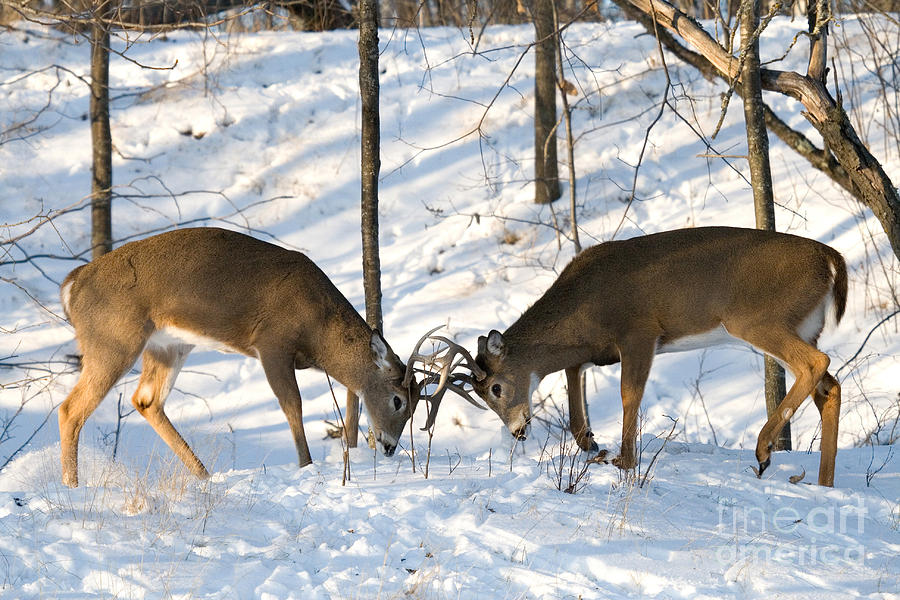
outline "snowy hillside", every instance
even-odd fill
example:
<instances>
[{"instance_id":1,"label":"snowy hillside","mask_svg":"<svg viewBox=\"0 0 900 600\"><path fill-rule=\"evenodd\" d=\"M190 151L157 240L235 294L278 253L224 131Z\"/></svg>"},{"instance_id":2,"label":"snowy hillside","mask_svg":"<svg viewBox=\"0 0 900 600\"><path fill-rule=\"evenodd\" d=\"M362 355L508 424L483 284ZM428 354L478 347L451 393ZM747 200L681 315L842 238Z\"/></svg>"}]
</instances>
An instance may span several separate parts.
<instances>
[{"instance_id":1,"label":"snowy hillside","mask_svg":"<svg viewBox=\"0 0 900 600\"><path fill-rule=\"evenodd\" d=\"M20 366L0 369L0 427L0 490L0 598L756 598L900 598L900 459L897 455L900 349L897 317L875 326L897 308L898 268L875 217L772 138L778 229L824 241L844 254L850 271L850 299L844 320L819 340L844 388L835 489L818 488L818 413L809 401L793 420L795 452L777 453L761 481L753 474L755 438L765 420L761 356L747 348L720 348L657 357L642 404L641 472L630 480L609 464L588 464L559 426L567 411L563 373L547 376L535 397L536 423L528 440L515 446L498 418L448 394L434 430L428 480L423 475L428 435L416 429L417 468L411 469L408 438L390 460L364 447L351 451L351 481L342 487L341 445L326 434L337 418L327 380L320 372L297 372L314 465L299 471L288 425L255 359L198 350L192 353L167 404L167 413L213 474L209 481L194 480L137 413L124 418L115 450L119 410L128 412L138 370L125 377L88 421L81 435L81 488L61 486L56 411L78 376L64 358L75 351L71 327L62 319L57 286L88 249L90 168L86 45L36 31L0 33L0 129L27 124L0 142L0 214L5 242L56 216L14 245L5 244L0 291L0 363ZM184 32L153 40L128 40L126 57L113 59L114 235L121 242L177 226L216 225L307 252L361 312L363 305L359 224L359 116L356 33L265 33L215 37ZM533 199L532 57L518 62L533 34L528 27L487 28L473 53L466 30L382 31L382 167L380 217L386 339L404 359L422 333L443 322L449 335L474 351L477 335L508 326L545 290L573 255L572 244L552 226L568 222L567 201L539 208ZM739 99L710 148L696 133L712 134L724 85L710 83L669 57L673 105L652 128L637 180L637 201L628 202L642 145L663 97L666 78L654 42L634 23L577 25L567 31L569 79L576 85L575 156L581 239L585 245L674 228L717 224L754 225L746 162L728 157L746 152ZM601 447L616 452L622 431L618 366L588 372L591 426ZM840 65L858 78L848 95L888 173L900 178L900 156L878 126L881 89L860 63ZM781 55L801 25L776 19L763 40L764 59ZM814 136L792 99L766 97L790 124ZM790 69L804 66L802 42L784 60ZM854 44L858 23L844 22L840 33ZM585 469L573 495L562 492ZM863 42L853 60L867 60Z\"/></svg>"}]
</instances>

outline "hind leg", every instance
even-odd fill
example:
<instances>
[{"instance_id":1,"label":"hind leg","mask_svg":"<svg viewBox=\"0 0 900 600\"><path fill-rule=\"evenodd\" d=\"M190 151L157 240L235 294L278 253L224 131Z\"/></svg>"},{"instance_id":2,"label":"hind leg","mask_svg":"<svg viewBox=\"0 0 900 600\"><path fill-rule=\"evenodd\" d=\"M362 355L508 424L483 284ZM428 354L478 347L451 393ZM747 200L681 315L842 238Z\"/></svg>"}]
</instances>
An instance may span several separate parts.
<instances>
[{"instance_id":1,"label":"hind leg","mask_svg":"<svg viewBox=\"0 0 900 600\"><path fill-rule=\"evenodd\" d=\"M775 413L768 419L759 434L756 451L760 476L770 463L771 450L774 446L776 438L803 401L812 394L826 373L830 360L826 355L791 331L784 329L777 329L768 324L757 328L734 331L734 334L779 360L789 368L795 377L795 381L777 408Z\"/></svg>"},{"instance_id":2,"label":"hind leg","mask_svg":"<svg viewBox=\"0 0 900 600\"><path fill-rule=\"evenodd\" d=\"M822 426L822 435L820 447L820 460L818 484L822 486L834 487L834 474L841 400L841 390L840 385L830 373L826 372L816 387L813 397L820 414Z\"/></svg>"},{"instance_id":3,"label":"hind leg","mask_svg":"<svg viewBox=\"0 0 900 600\"><path fill-rule=\"evenodd\" d=\"M636 336L622 344L619 350L621 363L621 393L623 408L622 442L619 456L612 460L613 464L624 470L634 469L637 464L636 442L638 430L638 418L640 405L655 353L657 336Z\"/></svg>"},{"instance_id":4,"label":"hind leg","mask_svg":"<svg viewBox=\"0 0 900 600\"><path fill-rule=\"evenodd\" d=\"M134 363L140 349L139 345L130 352L124 352L119 348L112 352L104 352L97 349L85 349L82 361L82 371L75 386L59 408L58 415L61 449L62 482L69 487L78 487L78 461L77 457L80 432L87 419L94 411L112 387Z\"/></svg>"},{"instance_id":5,"label":"hind leg","mask_svg":"<svg viewBox=\"0 0 900 600\"><path fill-rule=\"evenodd\" d=\"M207 478L209 473L171 422L164 411L164 404L177 376L193 346L187 345L175 345L171 346L148 346L143 353L142 370L138 386L132 398L132 402L134 406L191 472L199 478Z\"/></svg>"}]
</instances>

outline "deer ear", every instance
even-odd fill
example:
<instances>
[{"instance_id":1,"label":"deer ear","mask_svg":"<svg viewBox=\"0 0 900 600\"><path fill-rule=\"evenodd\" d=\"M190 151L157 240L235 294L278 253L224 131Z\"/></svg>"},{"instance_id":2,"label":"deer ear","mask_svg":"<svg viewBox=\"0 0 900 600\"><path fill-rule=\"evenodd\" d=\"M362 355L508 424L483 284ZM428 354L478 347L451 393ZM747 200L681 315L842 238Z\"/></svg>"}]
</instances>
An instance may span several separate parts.
<instances>
[{"instance_id":1,"label":"deer ear","mask_svg":"<svg viewBox=\"0 0 900 600\"><path fill-rule=\"evenodd\" d=\"M506 350L502 334L496 330L491 330L486 338L483 337L479 339L479 351L481 351L482 341L484 339L484 349L486 353L496 357L504 357Z\"/></svg>"},{"instance_id":2,"label":"deer ear","mask_svg":"<svg viewBox=\"0 0 900 600\"><path fill-rule=\"evenodd\" d=\"M377 367L382 370L387 370L392 368L391 357L392 353L383 337L378 330L374 330L371 339L370 344L373 360Z\"/></svg>"}]
</instances>

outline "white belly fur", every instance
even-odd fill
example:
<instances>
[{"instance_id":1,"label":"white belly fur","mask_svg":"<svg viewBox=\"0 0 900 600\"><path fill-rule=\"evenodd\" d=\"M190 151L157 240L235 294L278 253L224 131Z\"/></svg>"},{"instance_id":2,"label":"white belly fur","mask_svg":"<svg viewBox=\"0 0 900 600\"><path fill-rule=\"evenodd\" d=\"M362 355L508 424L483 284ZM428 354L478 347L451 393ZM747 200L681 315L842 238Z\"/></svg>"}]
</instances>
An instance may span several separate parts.
<instances>
[{"instance_id":1,"label":"white belly fur","mask_svg":"<svg viewBox=\"0 0 900 600\"><path fill-rule=\"evenodd\" d=\"M657 354L699 349L717 345L736 345L748 347L752 347L758 351L763 352L751 344L730 334L722 323L719 326L703 333L682 337L660 346L656 350ZM814 345L824 326L829 308L833 303L832 294L828 292L797 328L796 333L803 340ZM779 363L785 366L780 359L776 358Z\"/></svg>"},{"instance_id":2,"label":"white belly fur","mask_svg":"<svg viewBox=\"0 0 900 600\"><path fill-rule=\"evenodd\" d=\"M718 327L699 334L682 337L660 346L656 349L658 354L662 353L686 351L704 348L711 346L726 344L750 346L748 343L729 334L724 325L720 324Z\"/></svg>"},{"instance_id":3,"label":"white belly fur","mask_svg":"<svg viewBox=\"0 0 900 600\"><path fill-rule=\"evenodd\" d=\"M230 353L236 353L237 351L218 340L187 330L172 326L156 329L147 342L147 346L166 348L174 346L188 345L221 352Z\"/></svg>"}]
</instances>

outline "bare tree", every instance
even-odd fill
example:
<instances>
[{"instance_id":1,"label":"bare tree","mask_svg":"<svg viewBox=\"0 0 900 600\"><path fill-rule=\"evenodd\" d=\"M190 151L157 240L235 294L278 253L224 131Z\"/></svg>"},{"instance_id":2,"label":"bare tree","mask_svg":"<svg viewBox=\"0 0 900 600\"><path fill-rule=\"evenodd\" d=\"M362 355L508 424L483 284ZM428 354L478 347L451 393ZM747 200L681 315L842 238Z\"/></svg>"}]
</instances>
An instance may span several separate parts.
<instances>
[{"instance_id":1,"label":"bare tree","mask_svg":"<svg viewBox=\"0 0 900 600\"><path fill-rule=\"evenodd\" d=\"M741 77L744 86L743 101L748 147L748 155L753 193L757 228L775 231L774 195L770 168L768 135L763 108L760 72L759 41L757 30L759 23L759 0L744 0L741 6L741 33L744 61ZM772 357L766 355L764 359L765 369L765 392L767 415L770 419L777 412L777 407L786 394L785 371ZM790 424L788 420L775 442L775 450L791 450Z\"/></svg>"},{"instance_id":2,"label":"bare tree","mask_svg":"<svg viewBox=\"0 0 900 600\"><path fill-rule=\"evenodd\" d=\"M358 48L360 60L359 83L362 109L361 134L361 224L366 317L367 322L374 330L383 331L381 299L378 210L378 179L380 168L380 135L378 49L378 11L377 0L361 0L359 7L359 37ZM350 447L356 447L358 434L359 400L352 392L348 390L347 403L347 417L345 421L345 437Z\"/></svg>"},{"instance_id":3,"label":"bare tree","mask_svg":"<svg viewBox=\"0 0 900 600\"><path fill-rule=\"evenodd\" d=\"M826 37L830 16L817 11L814 25L809 32L811 41L809 66L806 74L772 69L760 69L762 88L792 97L801 102L805 110L803 114L822 136L827 150L818 150L806 139L795 132L791 136L802 154L817 166L826 165L833 161L841 167L839 173L846 177L846 186L860 202L869 207L880 222L896 256L900 257L900 194L880 164L859 137L840 101L840 95L836 100L827 89L825 80L827 60ZM630 14L639 13L644 26L655 22L680 36L696 49L695 58L709 63L716 73L737 84L742 84L740 73L740 61L721 45L696 21L687 17L665 0L612 0ZM822 7L828 8L826 2L821 2Z\"/></svg>"},{"instance_id":4,"label":"bare tree","mask_svg":"<svg viewBox=\"0 0 900 600\"><path fill-rule=\"evenodd\" d=\"M92 257L96 258L112 250L112 218L111 214L112 192L112 148L109 107L109 76L110 24L108 18L111 6L110 0L102 0L94 6L90 37L91 49L90 113L92 148L92 228L91 235Z\"/></svg>"},{"instance_id":5,"label":"bare tree","mask_svg":"<svg viewBox=\"0 0 900 600\"><path fill-rule=\"evenodd\" d=\"M561 196L559 183L556 134L558 120L556 107L557 76L556 71L557 49L557 36L554 24L554 0L533 0L532 16L535 32L535 173L535 202L541 204L553 202Z\"/></svg>"}]
</instances>

